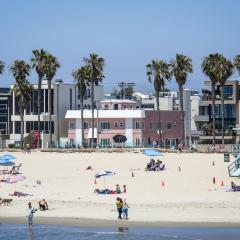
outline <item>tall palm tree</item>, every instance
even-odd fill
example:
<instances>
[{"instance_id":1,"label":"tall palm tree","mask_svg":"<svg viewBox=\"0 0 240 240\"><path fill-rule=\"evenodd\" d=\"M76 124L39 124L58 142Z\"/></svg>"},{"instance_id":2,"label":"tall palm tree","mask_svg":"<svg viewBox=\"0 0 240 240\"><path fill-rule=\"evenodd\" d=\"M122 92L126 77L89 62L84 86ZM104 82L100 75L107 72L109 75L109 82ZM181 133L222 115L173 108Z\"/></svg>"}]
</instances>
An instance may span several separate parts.
<instances>
[{"instance_id":1,"label":"tall palm tree","mask_svg":"<svg viewBox=\"0 0 240 240\"><path fill-rule=\"evenodd\" d=\"M84 106L83 104L84 96L86 92L86 86L89 84L90 80L90 72L88 67L87 66L83 66L73 71L72 75L77 83L78 90L79 92L80 100L81 118L81 122L82 140L82 147L85 147L84 130L84 118L83 114Z\"/></svg>"},{"instance_id":2,"label":"tall palm tree","mask_svg":"<svg viewBox=\"0 0 240 240\"><path fill-rule=\"evenodd\" d=\"M182 141L184 146L186 146L185 139L185 125L184 121L183 102L183 87L186 82L188 74L193 72L192 59L184 55L180 54L176 54L176 59L171 60L170 64L172 69L172 73L174 76L179 87L180 105L181 114L182 134Z\"/></svg>"},{"instance_id":3,"label":"tall palm tree","mask_svg":"<svg viewBox=\"0 0 240 240\"><path fill-rule=\"evenodd\" d=\"M31 99L33 88L31 84L26 80L27 76L29 76L30 70L31 69L30 65L26 63L22 60L16 60L10 69L16 81L16 83L14 86L13 90L15 94L15 95L19 101L18 102L20 109L21 132L21 144L20 146L22 150L23 148L23 141L24 128L23 121L24 111L27 107Z\"/></svg>"},{"instance_id":4,"label":"tall palm tree","mask_svg":"<svg viewBox=\"0 0 240 240\"><path fill-rule=\"evenodd\" d=\"M211 81L212 89L212 129L213 139L212 144L215 145L215 130L216 126L215 121L215 105L216 95L215 93L216 89L216 84L223 78L222 75L223 63L225 58L220 54L218 53L214 53L216 54L210 54L204 58L203 62L202 63L202 69L203 73L209 77ZM222 94L221 94L222 96L224 95ZM224 103L222 102L221 102L222 104ZM224 124L224 122L221 123Z\"/></svg>"},{"instance_id":5,"label":"tall palm tree","mask_svg":"<svg viewBox=\"0 0 240 240\"><path fill-rule=\"evenodd\" d=\"M38 138L37 147L40 148L40 104L41 88L42 80L44 76L46 73L46 61L47 51L46 51L42 49L38 50L33 50L32 53L33 54L31 59L32 67L36 72L38 76Z\"/></svg>"},{"instance_id":6,"label":"tall palm tree","mask_svg":"<svg viewBox=\"0 0 240 240\"><path fill-rule=\"evenodd\" d=\"M157 110L159 110L159 92L163 90L164 90L164 86L166 85L166 80L170 80L171 76L171 74L169 70L169 66L165 61L155 59L157 60L152 60L152 62L151 63L146 65L147 69L147 75L149 82L152 82L152 77L154 82L154 87L156 98Z\"/></svg>"},{"instance_id":7,"label":"tall palm tree","mask_svg":"<svg viewBox=\"0 0 240 240\"><path fill-rule=\"evenodd\" d=\"M232 75L234 70L234 66L232 62L224 57L225 56L221 56L220 61L218 65L219 82L220 86L221 98L221 107L222 129L222 146L224 146L224 109L224 86L228 78Z\"/></svg>"},{"instance_id":8,"label":"tall palm tree","mask_svg":"<svg viewBox=\"0 0 240 240\"><path fill-rule=\"evenodd\" d=\"M52 107L52 102L51 85L52 81L56 73L58 68L60 68L60 65L57 58L54 56L48 53L47 55L46 53L45 66L45 70L46 76L48 83L48 106L49 122L48 126L49 130L49 146L51 149L52 145L52 111L51 113Z\"/></svg>"},{"instance_id":9,"label":"tall palm tree","mask_svg":"<svg viewBox=\"0 0 240 240\"><path fill-rule=\"evenodd\" d=\"M0 74L2 74L4 70L5 65L3 61L0 60Z\"/></svg>"},{"instance_id":10,"label":"tall palm tree","mask_svg":"<svg viewBox=\"0 0 240 240\"><path fill-rule=\"evenodd\" d=\"M85 58L83 59L89 69L90 73L91 99L92 120L92 137L90 141L90 146L93 147L94 131L94 108L95 104L94 97L94 86L99 84L103 79L104 77L103 73L103 69L105 64L105 62L103 58L94 53L93 53L91 54L90 54L89 58Z\"/></svg>"}]
</instances>

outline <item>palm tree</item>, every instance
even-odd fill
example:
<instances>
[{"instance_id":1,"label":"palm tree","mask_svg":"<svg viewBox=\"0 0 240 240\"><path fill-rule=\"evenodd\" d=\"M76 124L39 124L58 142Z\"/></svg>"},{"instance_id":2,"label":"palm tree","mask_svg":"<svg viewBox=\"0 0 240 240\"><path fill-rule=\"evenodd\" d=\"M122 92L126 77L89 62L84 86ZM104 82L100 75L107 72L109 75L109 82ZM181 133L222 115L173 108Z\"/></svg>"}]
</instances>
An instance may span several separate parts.
<instances>
[{"instance_id":1,"label":"palm tree","mask_svg":"<svg viewBox=\"0 0 240 240\"><path fill-rule=\"evenodd\" d=\"M0 74L2 74L4 70L5 65L3 61L0 60Z\"/></svg>"},{"instance_id":2,"label":"palm tree","mask_svg":"<svg viewBox=\"0 0 240 240\"><path fill-rule=\"evenodd\" d=\"M152 60L152 62L151 63L146 65L147 69L147 76L150 83L152 82L152 77L154 82L154 87L156 98L157 110L159 110L159 92L164 90L164 86L166 85L166 80L170 80L171 76L171 74L169 70L169 66L165 61L161 60Z\"/></svg>"},{"instance_id":3,"label":"palm tree","mask_svg":"<svg viewBox=\"0 0 240 240\"><path fill-rule=\"evenodd\" d=\"M51 149L52 145L52 111L51 113L52 107L52 102L51 85L52 81L56 73L58 68L60 68L60 65L57 58L54 56L48 53L47 55L46 53L45 66L45 70L46 76L48 83L48 106L49 122L48 126L49 130L49 146Z\"/></svg>"},{"instance_id":4,"label":"palm tree","mask_svg":"<svg viewBox=\"0 0 240 240\"><path fill-rule=\"evenodd\" d=\"M84 118L83 114L84 106L83 104L84 96L86 92L86 86L89 84L90 80L90 72L88 67L86 66L82 66L82 67L74 71L73 72L72 74L74 78L77 83L77 85L79 93L80 99L81 117L81 122L82 140L82 147L86 146L85 145L84 132Z\"/></svg>"},{"instance_id":5,"label":"palm tree","mask_svg":"<svg viewBox=\"0 0 240 240\"><path fill-rule=\"evenodd\" d=\"M104 78L103 71L104 66L105 62L103 58L99 57L97 54L93 53L91 54L90 54L89 58L85 58L83 59L89 69L90 73L91 99L92 120L92 137L90 141L90 146L93 147L94 131L94 107L95 103L94 98L94 86L99 84L103 79Z\"/></svg>"},{"instance_id":6,"label":"palm tree","mask_svg":"<svg viewBox=\"0 0 240 240\"><path fill-rule=\"evenodd\" d=\"M186 146L185 139L185 126L184 121L183 102L183 87L186 82L188 74L193 72L192 59L184 55L180 54L176 54L176 59L172 60L171 60L170 64L172 69L172 73L174 76L179 87L180 105L181 114L182 134L182 141L184 146Z\"/></svg>"},{"instance_id":7,"label":"palm tree","mask_svg":"<svg viewBox=\"0 0 240 240\"><path fill-rule=\"evenodd\" d=\"M23 145L24 137L23 139L24 130L23 121L24 111L27 107L31 99L33 88L31 84L27 81L26 77L29 76L30 70L31 69L30 65L26 63L22 60L16 60L10 69L16 81L16 83L14 86L13 90L15 94L19 101L18 102L20 109L21 132L21 146L20 144L21 149L23 149Z\"/></svg>"},{"instance_id":8,"label":"palm tree","mask_svg":"<svg viewBox=\"0 0 240 240\"><path fill-rule=\"evenodd\" d=\"M42 49L38 50L33 50L32 53L33 55L31 59L32 67L36 72L38 76L38 138L37 147L40 148L40 104L41 86L42 80L43 78L46 73L46 61L47 51L46 51Z\"/></svg>"},{"instance_id":9,"label":"palm tree","mask_svg":"<svg viewBox=\"0 0 240 240\"><path fill-rule=\"evenodd\" d=\"M232 75L233 69L232 63L223 56L220 54L216 53L214 54L210 54L206 57L204 59L202 65L202 71L210 78L212 87L212 126L213 140L212 144L215 145L215 97L216 85L219 81L220 84L221 90L221 106L222 128L222 142L224 145L224 108L223 91L223 87L227 79Z\"/></svg>"},{"instance_id":10,"label":"palm tree","mask_svg":"<svg viewBox=\"0 0 240 240\"><path fill-rule=\"evenodd\" d=\"M224 57L225 56L221 56L221 57L220 61L218 65L219 79L220 88L221 96L221 109L222 127L222 146L224 146L224 109L224 94L223 89L224 91L224 86L228 78L232 75L234 70L234 66L232 62Z\"/></svg>"}]
</instances>

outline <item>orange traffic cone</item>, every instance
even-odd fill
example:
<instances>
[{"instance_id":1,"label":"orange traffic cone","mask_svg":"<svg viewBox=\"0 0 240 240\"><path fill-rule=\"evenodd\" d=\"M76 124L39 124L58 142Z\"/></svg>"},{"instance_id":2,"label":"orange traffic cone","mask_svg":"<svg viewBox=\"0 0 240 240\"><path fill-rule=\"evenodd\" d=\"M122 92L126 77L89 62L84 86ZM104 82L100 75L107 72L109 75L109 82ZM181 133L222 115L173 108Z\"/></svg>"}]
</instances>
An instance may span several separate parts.
<instances>
[{"instance_id":1,"label":"orange traffic cone","mask_svg":"<svg viewBox=\"0 0 240 240\"><path fill-rule=\"evenodd\" d=\"M214 176L213 178L212 181L213 179L213 184L217 183L216 182L216 180Z\"/></svg>"},{"instance_id":2,"label":"orange traffic cone","mask_svg":"<svg viewBox=\"0 0 240 240\"><path fill-rule=\"evenodd\" d=\"M181 171L181 167L179 165L178 170Z\"/></svg>"},{"instance_id":3,"label":"orange traffic cone","mask_svg":"<svg viewBox=\"0 0 240 240\"><path fill-rule=\"evenodd\" d=\"M97 184L96 178L95 177L94 184Z\"/></svg>"},{"instance_id":4,"label":"orange traffic cone","mask_svg":"<svg viewBox=\"0 0 240 240\"><path fill-rule=\"evenodd\" d=\"M224 186L224 182L222 180L221 185L222 186Z\"/></svg>"},{"instance_id":5,"label":"orange traffic cone","mask_svg":"<svg viewBox=\"0 0 240 240\"><path fill-rule=\"evenodd\" d=\"M166 186L165 185L164 181L162 181L162 187Z\"/></svg>"},{"instance_id":6,"label":"orange traffic cone","mask_svg":"<svg viewBox=\"0 0 240 240\"><path fill-rule=\"evenodd\" d=\"M215 162L213 160L212 165L213 166L215 166Z\"/></svg>"}]
</instances>

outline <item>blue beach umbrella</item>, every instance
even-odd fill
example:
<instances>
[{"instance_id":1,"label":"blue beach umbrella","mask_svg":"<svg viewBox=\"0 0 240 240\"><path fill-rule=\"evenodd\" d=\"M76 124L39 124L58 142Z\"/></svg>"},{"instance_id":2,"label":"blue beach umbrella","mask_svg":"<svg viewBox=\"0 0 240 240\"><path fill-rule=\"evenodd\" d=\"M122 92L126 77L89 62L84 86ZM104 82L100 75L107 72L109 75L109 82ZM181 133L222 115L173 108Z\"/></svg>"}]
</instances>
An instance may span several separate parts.
<instances>
[{"instance_id":1,"label":"blue beach umbrella","mask_svg":"<svg viewBox=\"0 0 240 240\"><path fill-rule=\"evenodd\" d=\"M99 178L104 177L104 189L106 189L105 178L107 176L112 176L116 174L115 172L107 170L100 172L96 174L95 173L95 178Z\"/></svg>"},{"instance_id":2,"label":"blue beach umbrella","mask_svg":"<svg viewBox=\"0 0 240 240\"><path fill-rule=\"evenodd\" d=\"M143 151L143 155L144 154L148 156L163 156L163 155L160 151L153 149L146 149Z\"/></svg>"},{"instance_id":3,"label":"blue beach umbrella","mask_svg":"<svg viewBox=\"0 0 240 240\"><path fill-rule=\"evenodd\" d=\"M9 154L5 154L1 156L0 157L0 163L12 162L17 159L15 158L17 157L12 156L14 155Z\"/></svg>"}]
</instances>

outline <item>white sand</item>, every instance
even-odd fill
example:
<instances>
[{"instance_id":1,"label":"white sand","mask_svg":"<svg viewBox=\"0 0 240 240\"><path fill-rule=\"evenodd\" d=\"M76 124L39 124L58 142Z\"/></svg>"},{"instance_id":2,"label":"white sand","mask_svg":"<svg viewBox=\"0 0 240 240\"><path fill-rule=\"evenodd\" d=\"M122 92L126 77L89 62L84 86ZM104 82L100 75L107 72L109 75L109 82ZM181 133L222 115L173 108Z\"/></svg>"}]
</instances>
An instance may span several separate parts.
<instances>
[{"instance_id":1,"label":"white sand","mask_svg":"<svg viewBox=\"0 0 240 240\"><path fill-rule=\"evenodd\" d=\"M234 179L229 178L227 169L228 163L224 163L222 154L200 154L196 153L188 154L166 153L161 159L166 165L167 170L160 172L145 172L144 169L150 158L140 153L51 153L33 152L32 154L14 153L18 162L22 163L22 174L28 178L16 184L0 183L0 197L9 198L9 194L15 190L34 195L25 197L13 197L13 206L0 206L0 217L22 217L26 215L27 202L31 201L36 208L40 198L45 198L48 202L50 209L44 212L37 211L34 218L41 217L88 218L114 220L118 217L115 206L115 200L117 196L127 199L130 206L129 213L130 221L163 222L225 222L240 223L240 192L226 192L232 180L239 184L239 179ZM97 179L97 185L94 185L94 174L103 170L112 170L116 172L115 176L106 177L106 187L114 190L116 184L127 185L127 193L119 195L97 195L92 193L95 188L103 188L103 179ZM84 170L89 164L93 167L93 171ZM36 180L41 180L41 186L36 185ZM211 183L214 175L216 179L216 184ZM134 171L134 178L130 169L139 169ZM216 166L211 166L214 160ZM163 188L162 181L166 184ZM225 183L221 187L221 181ZM181 171L177 170L180 165Z\"/></svg>"}]
</instances>

